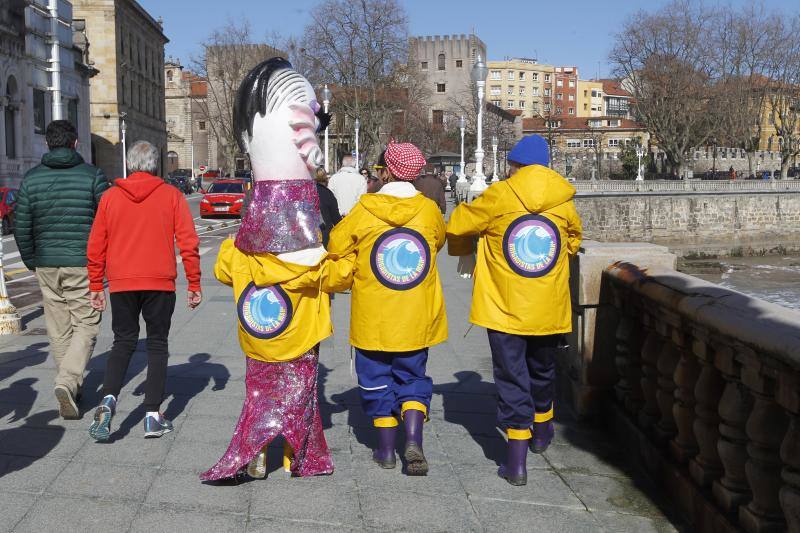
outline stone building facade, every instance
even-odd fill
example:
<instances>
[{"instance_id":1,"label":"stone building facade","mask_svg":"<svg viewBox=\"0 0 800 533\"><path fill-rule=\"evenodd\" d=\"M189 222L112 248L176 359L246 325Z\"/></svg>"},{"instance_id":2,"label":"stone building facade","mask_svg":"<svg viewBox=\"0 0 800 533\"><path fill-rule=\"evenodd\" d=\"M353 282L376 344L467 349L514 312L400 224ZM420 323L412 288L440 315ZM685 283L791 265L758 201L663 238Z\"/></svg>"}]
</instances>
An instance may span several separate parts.
<instances>
[{"instance_id":1,"label":"stone building facade","mask_svg":"<svg viewBox=\"0 0 800 533\"><path fill-rule=\"evenodd\" d=\"M167 173L179 169L193 169L193 175L198 174L200 165L208 167L209 161L209 125L204 111L207 97L207 84L206 80L184 69L179 60L169 59L165 64L165 106L167 133Z\"/></svg>"},{"instance_id":2,"label":"stone building facade","mask_svg":"<svg viewBox=\"0 0 800 533\"><path fill-rule=\"evenodd\" d=\"M621 172L622 152L639 144L648 148L650 141L650 135L642 125L631 120L612 117L571 117L556 119L529 118L523 120L522 135L539 134L550 142L552 147L552 167L566 177L581 179L604 178ZM598 167L601 175L597 175Z\"/></svg>"},{"instance_id":3,"label":"stone building facade","mask_svg":"<svg viewBox=\"0 0 800 533\"><path fill-rule=\"evenodd\" d=\"M457 124L457 116L463 114L464 102L472 101L472 91L471 70L479 56L487 62L487 49L485 43L475 35L462 35L428 36L411 37L410 41L409 54L411 63L416 65L430 92L431 121L434 125Z\"/></svg>"},{"instance_id":4,"label":"stone building facade","mask_svg":"<svg viewBox=\"0 0 800 533\"><path fill-rule=\"evenodd\" d=\"M6 0L0 3L0 186L18 187L25 172L39 163L47 148L44 135L47 124L53 119L50 77L47 71L50 47L47 43L50 21L45 1ZM89 78L97 72L89 63L88 54L89 44L80 21L73 21L72 4L62 0L59 4L59 36L61 47L61 100L63 107L63 118L71 120L77 127L80 141L77 149L88 162L92 160L90 137L89 102Z\"/></svg>"},{"instance_id":5,"label":"stone building facade","mask_svg":"<svg viewBox=\"0 0 800 533\"><path fill-rule=\"evenodd\" d=\"M93 45L92 56L100 73L91 81L91 116L92 150L95 162L112 178L119 177L123 174L121 135L121 123L124 118L127 129L127 146L139 140L148 140L161 150L161 174L165 173L167 149L167 140L164 97L164 47L168 40L164 34L161 23L152 18L135 0L74 0L74 17L85 21L86 33Z\"/></svg>"},{"instance_id":6,"label":"stone building facade","mask_svg":"<svg viewBox=\"0 0 800 533\"><path fill-rule=\"evenodd\" d=\"M487 81L487 101L503 109L511 111L519 111L524 119L543 115L549 112L552 101L552 92L555 70L553 66L539 63L534 59L517 58L508 60L488 62L489 74Z\"/></svg>"}]
</instances>

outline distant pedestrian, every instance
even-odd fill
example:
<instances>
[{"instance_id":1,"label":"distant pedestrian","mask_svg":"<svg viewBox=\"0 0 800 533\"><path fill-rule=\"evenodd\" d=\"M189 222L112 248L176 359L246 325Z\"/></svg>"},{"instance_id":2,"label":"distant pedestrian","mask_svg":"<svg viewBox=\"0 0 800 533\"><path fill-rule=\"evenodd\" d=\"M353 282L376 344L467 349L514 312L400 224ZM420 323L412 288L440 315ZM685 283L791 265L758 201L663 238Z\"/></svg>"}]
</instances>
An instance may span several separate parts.
<instances>
[{"instance_id":1,"label":"distant pedestrian","mask_svg":"<svg viewBox=\"0 0 800 533\"><path fill-rule=\"evenodd\" d=\"M442 213L445 214L447 209L446 198L443 181L431 173L427 173L415 179L413 184L415 188L425 196L436 203Z\"/></svg>"},{"instance_id":2,"label":"distant pedestrian","mask_svg":"<svg viewBox=\"0 0 800 533\"><path fill-rule=\"evenodd\" d=\"M454 197L456 196L456 186L458 179L458 175L454 172L453 171L449 177L449 179L451 196Z\"/></svg>"},{"instance_id":3,"label":"distant pedestrian","mask_svg":"<svg viewBox=\"0 0 800 533\"><path fill-rule=\"evenodd\" d=\"M17 198L15 237L22 260L28 269L35 271L42 293L44 311L51 352L57 368L54 392L61 416L66 419L80 418L78 406L86 366L92 354L99 331L101 315L90 303L86 250L90 231L101 196L108 188L108 181L100 169L86 163L76 150L78 139L74 125L64 119L48 124L45 137L49 150L42 158L42 162L25 175Z\"/></svg>"},{"instance_id":4,"label":"distant pedestrian","mask_svg":"<svg viewBox=\"0 0 800 533\"><path fill-rule=\"evenodd\" d=\"M189 206L182 193L155 175L159 164L159 150L149 142L139 141L129 148L127 155L128 177L116 181L116 186L102 198L89 240L88 259L92 305L99 311L106 310L104 279L108 279L112 315L113 345L107 361L101 400L90 428L91 437L99 441L109 440L110 425L127 370L138 341L140 314L146 323L148 363L144 405L146 413L144 424L145 437L158 437L172 430L172 424L158 411L164 394L168 362L168 338L176 300L176 263L174 248L177 243L188 283L187 301L189 308L196 308L202 300L198 239Z\"/></svg>"},{"instance_id":5,"label":"distant pedestrian","mask_svg":"<svg viewBox=\"0 0 800 533\"><path fill-rule=\"evenodd\" d=\"M735 180L736 178L736 172L733 166L731 166L729 170L729 176L731 180Z\"/></svg>"},{"instance_id":6,"label":"distant pedestrian","mask_svg":"<svg viewBox=\"0 0 800 533\"><path fill-rule=\"evenodd\" d=\"M509 179L494 184L472 202L460 204L451 215L447 228L449 255L462 256L460 267L475 278L470 319L472 323L487 328L498 395L498 421L508 435L506 460L497 473L513 485L525 485L527 481L526 460L529 444L536 454L546 450L554 436L553 415L556 358L564 342L563 335L573 330L569 281L569 257L577 254L581 239L581 222L572 200L576 189L559 174L548 168L549 152L547 141L537 134L521 139L508 155L511 172ZM473 256L477 242L477 263ZM469 263L472 268L464 269L464 263Z\"/></svg>"},{"instance_id":7,"label":"distant pedestrian","mask_svg":"<svg viewBox=\"0 0 800 533\"><path fill-rule=\"evenodd\" d=\"M332 192L327 188L328 180L328 176L323 167L321 167L316 170L315 178L322 220L321 227L323 246L327 246L331 229L342 219L340 214L336 198Z\"/></svg>"},{"instance_id":8,"label":"distant pedestrian","mask_svg":"<svg viewBox=\"0 0 800 533\"><path fill-rule=\"evenodd\" d=\"M341 167L338 172L331 176L329 180L328 187L335 196L338 203L340 214L343 216L347 215L356 204L361 196L367 192L367 184L365 178L355 169L355 160L351 155L347 155L342 158Z\"/></svg>"}]
</instances>

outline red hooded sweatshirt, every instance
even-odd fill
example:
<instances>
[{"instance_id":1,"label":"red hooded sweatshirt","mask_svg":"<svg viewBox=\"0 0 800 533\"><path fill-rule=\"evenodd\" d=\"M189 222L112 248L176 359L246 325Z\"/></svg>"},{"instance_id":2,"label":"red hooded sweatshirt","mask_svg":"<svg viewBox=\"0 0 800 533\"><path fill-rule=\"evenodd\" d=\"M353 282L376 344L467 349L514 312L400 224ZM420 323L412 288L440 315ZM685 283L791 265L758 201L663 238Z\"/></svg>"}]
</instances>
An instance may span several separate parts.
<instances>
[{"instance_id":1,"label":"red hooded sweatshirt","mask_svg":"<svg viewBox=\"0 0 800 533\"><path fill-rule=\"evenodd\" d=\"M201 291L200 259L198 248L199 242L188 203L178 188L167 185L161 178L137 171L125 179L116 180L115 185L102 196L89 238L87 250L90 291L103 291L103 280L107 276L110 293L145 290L162 291L175 291L176 268L175 245L180 251L190 291Z\"/></svg>"}]
</instances>

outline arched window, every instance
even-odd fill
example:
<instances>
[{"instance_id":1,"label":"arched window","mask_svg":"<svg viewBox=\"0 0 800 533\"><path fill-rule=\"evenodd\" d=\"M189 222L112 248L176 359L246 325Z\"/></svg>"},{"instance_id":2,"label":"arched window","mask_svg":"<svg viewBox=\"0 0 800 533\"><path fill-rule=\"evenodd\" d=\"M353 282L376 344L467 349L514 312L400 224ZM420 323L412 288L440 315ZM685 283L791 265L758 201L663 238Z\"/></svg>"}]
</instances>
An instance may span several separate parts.
<instances>
[{"instance_id":1,"label":"arched window","mask_svg":"<svg viewBox=\"0 0 800 533\"><path fill-rule=\"evenodd\" d=\"M17 155L16 126L15 113L16 115L17 83L14 76L10 76L7 81L6 86L6 91L7 101L4 112L5 146L6 157L10 159L16 159Z\"/></svg>"},{"instance_id":2,"label":"arched window","mask_svg":"<svg viewBox=\"0 0 800 533\"><path fill-rule=\"evenodd\" d=\"M167 79L170 83L171 82L173 81L173 72L174 71L171 70L167 71Z\"/></svg>"},{"instance_id":3,"label":"arched window","mask_svg":"<svg viewBox=\"0 0 800 533\"><path fill-rule=\"evenodd\" d=\"M167 173L172 173L180 167L179 155L173 151L169 151L167 154Z\"/></svg>"},{"instance_id":4,"label":"arched window","mask_svg":"<svg viewBox=\"0 0 800 533\"><path fill-rule=\"evenodd\" d=\"M444 53L440 53L438 56L438 70L442 71L446 69L446 58Z\"/></svg>"}]
</instances>

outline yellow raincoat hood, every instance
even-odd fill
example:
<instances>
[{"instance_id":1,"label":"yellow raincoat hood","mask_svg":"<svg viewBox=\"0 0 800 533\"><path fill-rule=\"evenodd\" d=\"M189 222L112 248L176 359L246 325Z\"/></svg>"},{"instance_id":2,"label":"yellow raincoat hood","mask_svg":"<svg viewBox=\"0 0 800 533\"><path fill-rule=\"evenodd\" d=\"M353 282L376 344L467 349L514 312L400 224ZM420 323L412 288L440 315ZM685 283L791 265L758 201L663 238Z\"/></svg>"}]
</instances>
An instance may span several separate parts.
<instances>
[{"instance_id":1,"label":"yellow raincoat hood","mask_svg":"<svg viewBox=\"0 0 800 533\"><path fill-rule=\"evenodd\" d=\"M311 267L283 262L272 254L247 254L237 249L232 238L222 243L215 267L215 275L219 281L233 287L236 304L240 346L247 356L264 362L276 362L292 360L304 354L332 333L329 297L316 287L309 287L300 282L301 278L320 269L319 265Z\"/></svg>"},{"instance_id":2,"label":"yellow raincoat hood","mask_svg":"<svg viewBox=\"0 0 800 533\"><path fill-rule=\"evenodd\" d=\"M450 255L460 256L472 253L478 236L477 257L470 319L474 324L503 332L524 335L545 335L571 332L571 306L569 290L569 256L576 254L581 243L581 223L572 201L575 188L559 174L544 166L532 165L521 169L507 180L492 185L473 202L460 204L453 213L447 226L448 250Z\"/></svg>"},{"instance_id":3,"label":"yellow raincoat hood","mask_svg":"<svg viewBox=\"0 0 800 533\"><path fill-rule=\"evenodd\" d=\"M443 218L436 204L418 193L408 199L384 194L365 194L353 209L331 232L328 248L330 256L325 262L322 285L325 290L338 290L352 285L350 343L359 349L398 352L416 350L434 345L447 339L447 321L442 289L435 257L445 243L445 227Z\"/></svg>"}]
</instances>

